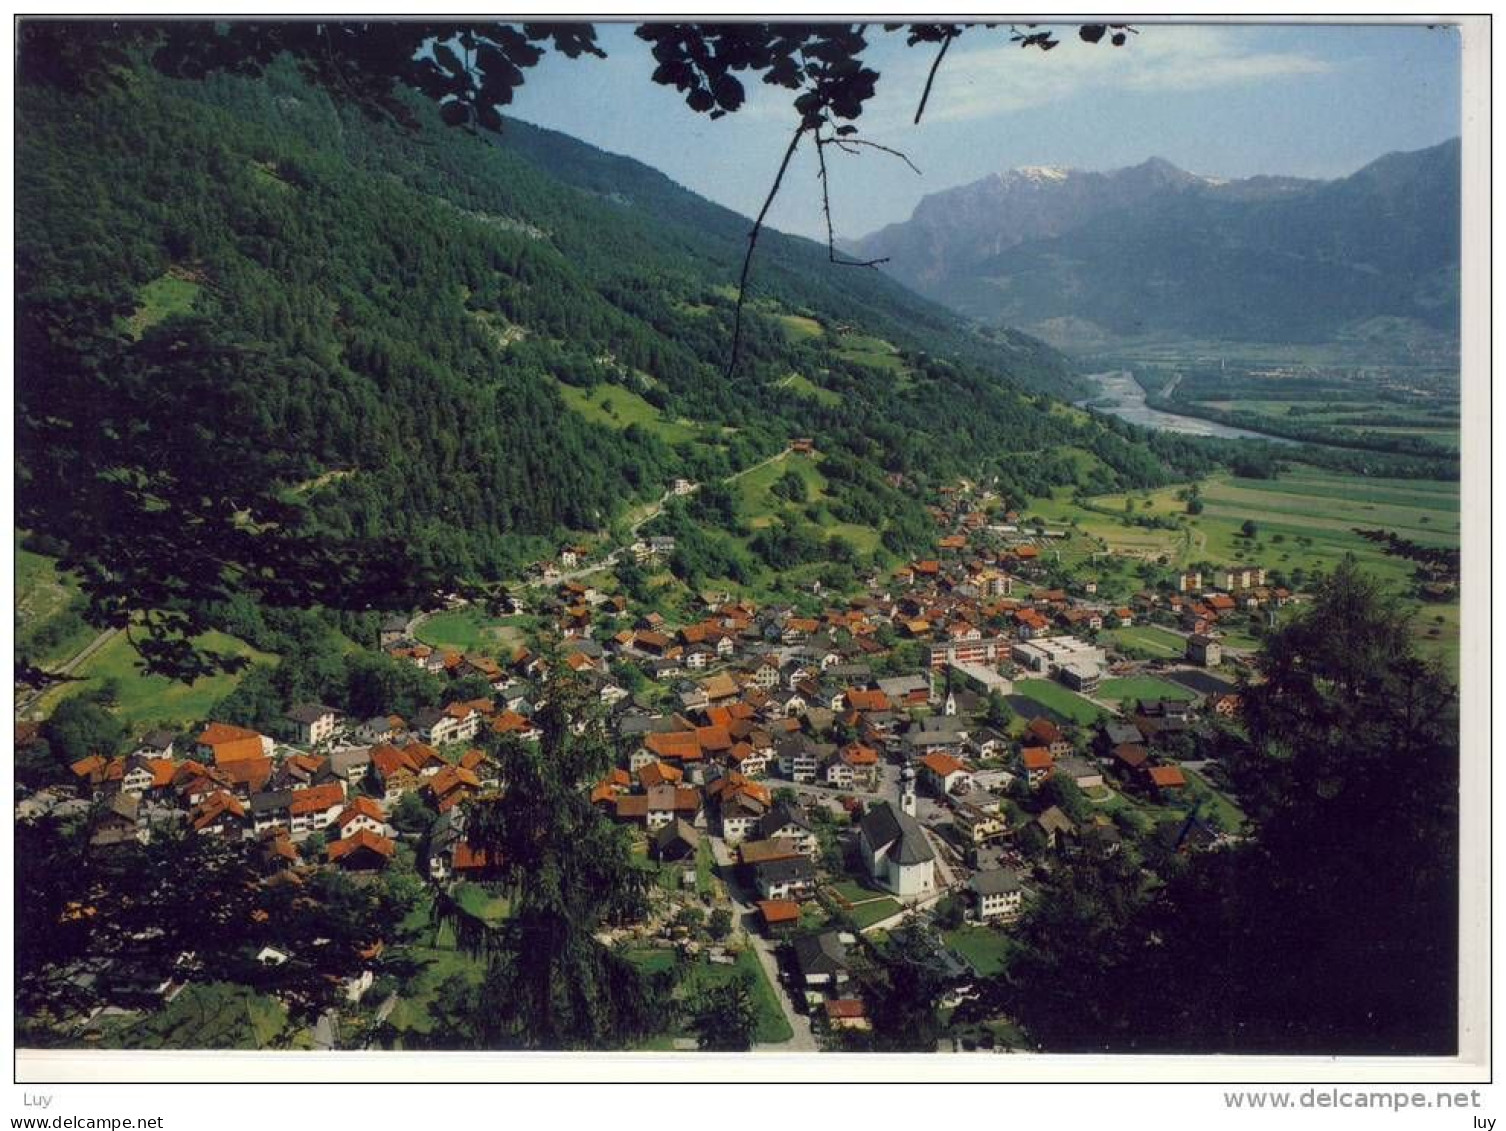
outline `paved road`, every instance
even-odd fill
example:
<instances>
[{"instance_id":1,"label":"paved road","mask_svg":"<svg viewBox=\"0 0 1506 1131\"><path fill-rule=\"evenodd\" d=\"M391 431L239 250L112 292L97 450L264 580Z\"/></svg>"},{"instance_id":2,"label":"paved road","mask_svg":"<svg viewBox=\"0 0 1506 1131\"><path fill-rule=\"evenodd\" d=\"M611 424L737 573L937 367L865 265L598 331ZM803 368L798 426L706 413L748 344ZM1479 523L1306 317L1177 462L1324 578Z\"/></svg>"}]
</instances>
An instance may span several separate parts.
<instances>
[{"instance_id":1,"label":"paved road","mask_svg":"<svg viewBox=\"0 0 1506 1131\"><path fill-rule=\"evenodd\" d=\"M110 629L101 633L89 642L72 657L54 669L55 674L62 676L69 675L80 665L106 645L121 630L117 629ZM39 689L29 689L16 697L15 717L20 718L35 705L51 687Z\"/></svg>"},{"instance_id":2,"label":"paved road","mask_svg":"<svg viewBox=\"0 0 1506 1131\"><path fill-rule=\"evenodd\" d=\"M725 882L728 894L736 909L739 923L745 930L794 1034L787 1043L755 1045L755 1051L802 1052L818 1052L809 1016L797 1011L780 980L774 942L761 934L757 927L758 915L754 894L745 890L739 882L730 850L721 837L711 837L710 841L719 872Z\"/></svg>"}]
</instances>

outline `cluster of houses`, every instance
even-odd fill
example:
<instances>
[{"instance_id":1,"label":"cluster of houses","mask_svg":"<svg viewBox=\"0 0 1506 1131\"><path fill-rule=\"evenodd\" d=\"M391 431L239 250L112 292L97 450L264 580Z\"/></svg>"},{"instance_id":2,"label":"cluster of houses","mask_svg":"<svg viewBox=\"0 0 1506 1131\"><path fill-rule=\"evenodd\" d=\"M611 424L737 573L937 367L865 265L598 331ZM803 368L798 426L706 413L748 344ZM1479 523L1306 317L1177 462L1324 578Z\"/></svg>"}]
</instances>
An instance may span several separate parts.
<instances>
[{"instance_id":1,"label":"cluster of houses","mask_svg":"<svg viewBox=\"0 0 1506 1131\"><path fill-rule=\"evenodd\" d=\"M591 803L614 821L641 829L655 861L695 861L708 835L724 841L771 934L795 930L822 880L827 847L811 818L778 787L829 787L848 813L855 858L867 879L906 906L926 905L951 889L965 897L977 922L1004 922L1020 913L1026 891L1019 872L1000 863L942 870L936 837L920 820L919 797L932 798L966 844L979 851L1012 841L1030 826L1054 850L1114 852L1118 833L1105 817L1080 826L1054 805L1025 820L1004 798L1006 781L1036 792L1055 776L1091 793L1112 780L1126 792L1165 802L1189 788L1174 753L1178 737L1199 726L1196 710L1181 700L1139 704L1133 714L1104 723L1092 742L1079 741L1046 716L1009 735L985 723L994 694L1012 695L1011 672L1044 675L1091 695L1109 661L1095 631L1170 617L1187 632L1187 659L1209 667L1220 664L1219 621L1291 599L1255 566L1179 576L1170 594L1140 593L1124 606L1101 604L1091 581L1067 590L1045 586L1041 546L1055 531L993 549L1019 530L1016 514L994 522L962 493L943 493L936 556L908 562L886 579L870 578L864 594L813 612L813 604L758 604L719 593L702 593L689 623L671 625L657 611L631 617L627 599L560 575L586 559L587 547L567 546L538 572L549 591L530 595L530 610L559 642L558 658L609 713L618 763L601 781L582 783ZM389 867L402 838L390 818L413 795L435 815L419 868L436 880L491 877L502 864L466 840L467 801L506 788L485 749L488 736L540 737L532 719L545 659L521 645L500 657L424 645L406 616L383 623L380 646L387 655L451 679L483 683L487 693L412 713L355 718L322 704L296 704L283 720L287 741L212 721L181 751L171 733L148 733L128 756L84 758L71 767L77 793L28 799L38 811L69 803L87 807L95 849L148 840L157 827L176 823L199 835L253 843L272 869L310 862L359 874ZM799 982L819 998L832 1028L865 1026L862 1004L846 995L848 936L829 931L794 937ZM1176 832L1178 850L1212 844L1218 835L1194 819ZM891 656L900 641L919 646L915 671L897 670ZM673 552L673 540L654 538L628 548L641 559ZM1215 715L1238 712L1237 696L1214 694L1204 706ZM623 686L622 664L653 681L648 693Z\"/></svg>"},{"instance_id":2,"label":"cluster of houses","mask_svg":"<svg viewBox=\"0 0 1506 1131\"><path fill-rule=\"evenodd\" d=\"M337 738L377 726L374 719L350 728L331 709L307 704L291 711L288 718L324 748L313 750L283 744L248 728L213 721L195 736L191 748L179 750L172 734L152 731L129 754L107 759L94 754L71 765L78 797L91 808L90 844L101 851L131 841L147 843L156 830L175 825L200 836L255 842L270 862L298 863L300 844L321 836L319 863L353 872L382 870L394 857L398 835L388 820L393 808L411 793L440 816L459 810L463 802L501 787L493 761L477 747L446 757L395 718L383 718L378 739L368 745L329 745ZM481 715L494 729L510 726L509 711L488 710ZM53 808L39 798L32 801L42 812Z\"/></svg>"}]
</instances>

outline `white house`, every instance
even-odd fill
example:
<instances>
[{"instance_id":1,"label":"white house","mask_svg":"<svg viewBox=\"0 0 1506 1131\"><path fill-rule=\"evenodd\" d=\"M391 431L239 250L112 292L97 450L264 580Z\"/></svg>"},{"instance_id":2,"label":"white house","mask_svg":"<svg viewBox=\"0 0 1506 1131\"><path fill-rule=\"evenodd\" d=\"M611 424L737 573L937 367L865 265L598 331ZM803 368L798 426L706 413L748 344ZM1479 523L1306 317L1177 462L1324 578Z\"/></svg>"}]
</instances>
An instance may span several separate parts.
<instances>
[{"instance_id":1,"label":"white house","mask_svg":"<svg viewBox=\"0 0 1506 1131\"><path fill-rule=\"evenodd\" d=\"M983 870L975 874L969 882L968 887L974 899L975 912L979 921L985 923L1012 918L1018 915L1023 901L1023 892L1018 876L1010 869L999 868Z\"/></svg>"}]
</instances>

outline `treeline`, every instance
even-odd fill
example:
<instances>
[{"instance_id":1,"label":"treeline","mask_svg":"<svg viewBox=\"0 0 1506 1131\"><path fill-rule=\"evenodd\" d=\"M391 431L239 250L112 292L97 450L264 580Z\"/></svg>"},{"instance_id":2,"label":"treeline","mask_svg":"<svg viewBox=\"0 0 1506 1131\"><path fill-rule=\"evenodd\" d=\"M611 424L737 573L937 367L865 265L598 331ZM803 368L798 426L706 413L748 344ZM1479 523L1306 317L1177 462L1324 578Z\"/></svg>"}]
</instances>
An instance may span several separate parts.
<instances>
[{"instance_id":1,"label":"treeline","mask_svg":"<svg viewBox=\"0 0 1506 1131\"><path fill-rule=\"evenodd\" d=\"M1203 404L1157 396L1146 396L1148 407L1297 441L1304 445L1304 462L1319 462L1307 458L1306 452L1328 448L1374 453L1384 457L1401 457L1401 462L1362 474L1444 479L1458 478L1458 450L1418 436L1344 431L1330 424L1293 421L1261 413L1215 409ZM1323 466L1335 466L1334 457L1320 457ZM1352 465L1345 470L1357 470Z\"/></svg>"}]
</instances>

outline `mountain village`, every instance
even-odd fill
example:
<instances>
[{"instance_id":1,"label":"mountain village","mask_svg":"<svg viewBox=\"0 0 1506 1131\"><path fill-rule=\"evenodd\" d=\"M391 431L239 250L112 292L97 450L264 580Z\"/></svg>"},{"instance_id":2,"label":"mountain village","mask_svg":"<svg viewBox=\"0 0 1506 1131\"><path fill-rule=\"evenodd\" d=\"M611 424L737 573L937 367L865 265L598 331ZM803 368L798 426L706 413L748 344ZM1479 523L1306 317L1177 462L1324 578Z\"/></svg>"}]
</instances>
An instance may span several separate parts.
<instances>
[{"instance_id":1,"label":"mountain village","mask_svg":"<svg viewBox=\"0 0 1506 1131\"><path fill-rule=\"evenodd\" d=\"M265 884L296 883L317 870L338 870L358 882L403 867L430 884L485 892L495 864L466 839L469 803L506 788L491 754L499 742L536 740L535 703L553 664L588 687L616 744L617 765L603 780L580 783L594 807L631 830L657 892L650 919L608 933L636 954L671 951L711 965L756 961L793 1035L773 1048L839 1048L869 1023L853 974L892 932L913 932L958 985L997 969L1034 883L1065 855L1118 853L1129 840L1150 869L1162 854L1196 852L1239 836L1241 817L1215 759L1217 729L1238 724L1240 650L1224 647L1222 627L1294 600L1256 565L1231 565L1210 575L1171 572L1123 604L1100 602L1088 576L1061 589L1041 585L1057 531L1026 526L987 492L965 484L942 493L935 555L867 579L859 596L760 606L733 593L701 593L698 618L677 625L590 584L592 548L571 546L493 603L541 618L550 630L500 655L433 648L414 636L423 615L390 617L376 643L386 654L487 694L451 698L410 716L351 717L338 705L288 703L283 731L271 736L211 719L192 733L146 732L128 757L88 757L71 766L74 788L47 788L20 799L17 815L87 822L91 850L104 853L172 826L242 845L261 862ZM169 955L121 980L116 1002L125 1011L165 1005L184 985ZM368 967L348 971L348 1011L392 1009L400 984L381 1003L365 999L382 970L379 950ZM1106 633L1141 625L1182 643L1182 652L1151 660ZM670 549L660 538L625 548L643 562ZM966 1038L966 1047L996 1047L988 1030ZM321 1040L339 1048L333 1017Z\"/></svg>"}]
</instances>

